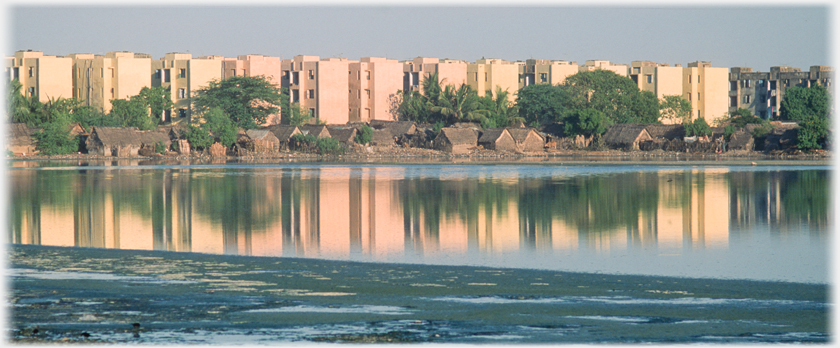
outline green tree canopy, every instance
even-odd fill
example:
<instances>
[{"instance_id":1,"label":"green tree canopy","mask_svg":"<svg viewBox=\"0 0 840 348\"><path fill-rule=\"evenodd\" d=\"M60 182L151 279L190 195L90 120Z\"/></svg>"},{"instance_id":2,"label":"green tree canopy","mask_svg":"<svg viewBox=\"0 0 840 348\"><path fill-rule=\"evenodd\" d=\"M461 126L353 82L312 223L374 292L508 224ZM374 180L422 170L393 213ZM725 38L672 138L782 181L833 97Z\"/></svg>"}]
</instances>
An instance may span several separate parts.
<instances>
[{"instance_id":1,"label":"green tree canopy","mask_svg":"<svg viewBox=\"0 0 840 348\"><path fill-rule=\"evenodd\" d=\"M281 118L284 123L288 123L290 125L300 126L309 123L312 117L307 110L304 110L299 103L291 103L287 86L280 89L281 97L280 104Z\"/></svg>"},{"instance_id":2,"label":"green tree canopy","mask_svg":"<svg viewBox=\"0 0 840 348\"><path fill-rule=\"evenodd\" d=\"M263 76L235 76L219 81L212 81L205 87L198 90L197 95L193 100L193 105L201 115L214 107L218 107L239 127L247 129L254 129L265 123L270 115L279 113L283 97L279 88Z\"/></svg>"},{"instance_id":3,"label":"green tree canopy","mask_svg":"<svg viewBox=\"0 0 840 348\"><path fill-rule=\"evenodd\" d=\"M497 85L495 95L489 90L478 100L482 104L481 108L485 110L485 118L482 119L482 127L487 128L506 127L511 125L516 120L525 120L518 116L518 110L515 104L508 99L510 94L507 90L503 90Z\"/></svg>"},{"instance_id":4,"label":"green tree canopy","mask_svg":"<svg viewBox=\"0 0 840 348\"><path fill-rule=\"evenodd\" d=\"M571 98L571 109L594 109L603 113L615 123L627 123L658 118L658 103L655 107L649 96L642 95L638 87L631 79L617 74L609 70L600 70L582 71L567 77L563 83Z\"/></svg>"},{"instance_id":5,"label":"green tree canopy","mask_svg":"<svg viewBox=\"0 0 840 348\"><path fill-rule=\"evenodd\" d=\"M588 136L598 134L603 134L613 123L606 115L599 111L594 109L585 109L571 111L565 122L564 130L567 136L583 135Z\"/></svg>"},{"instance_id":6,"label":"green tree canopy","mask_svg":"<svg viewBox=\"0 0 840 348\"><path fill-rule=\"evenodd\" d=\"M684 125L686 136L704 136L712 134L711 128L705 120L704 118L698 118L691 122L684 123Z\"/></svg>"},{"instance_id":7,"label":"green tree canopy","mask_svg":"<svg viewBox=\"0 0 840 348\"><path fill-rule=\"evenodd\" d=\"M665 95L660 103L660 116L662 120L668 120L672 123L680 123L684 124L690 121L692 109L689 101L678 95Z\"/></svg>"},{"instance_id":8,"label":"green tree canopy","mask_svg":"<svg viewBox=\"0 0 840 348\"><path fill-rule=\"evenodd\" d=\"M516 105L518 109L519 115L529 125L536 126L559 122L565 118L571 98L566 89L560 86L545 84L533 84L523 88L518 91Z\"/></svg>"},{"instance_id":9,"label":"green tree canopy","mask_svg":"<svg viewBox=\"0 0 840 348\"><path fill-rule=\"evenodd\" d=\"M171 98L168 87L143 87L140 91L137 96L132 96L131 99L138 98L149 110L151 118L158 120L162 119L165 110L171 110L174 108L174 104Z\"/></svg>"},{"instance_id":10,"label":"green tree canopy","mask_svg":"<svg viewBox=\"0 0 840 348\"><path fill-rule=\"evenodd\" d=\"M798 87L792 87L787 90L781 103L780 114L780 119L787 120L797 121L800 127L798 134L798 147L803 150L820 148L828 133L831 108L831 103L829 94L827 89L821 85L817 84L808 88Z\"/></svg>"},{"instance_id":11,"label":"green tree canopy","mask_svg":"<svg viewBox=\"0 0 840 348\"><path fill-rule=\"evenodd\" d=\"M36 147L43 155L59 155L72 153L77 151L79 146L79 141L78 136L71 136L70 131L70 126L72 122L71 116L66 113L57 113L51 116L53 116L51 121L43 124L43 130L35 132L33 135L36 141Z\"/></svg>"}]
</instances>

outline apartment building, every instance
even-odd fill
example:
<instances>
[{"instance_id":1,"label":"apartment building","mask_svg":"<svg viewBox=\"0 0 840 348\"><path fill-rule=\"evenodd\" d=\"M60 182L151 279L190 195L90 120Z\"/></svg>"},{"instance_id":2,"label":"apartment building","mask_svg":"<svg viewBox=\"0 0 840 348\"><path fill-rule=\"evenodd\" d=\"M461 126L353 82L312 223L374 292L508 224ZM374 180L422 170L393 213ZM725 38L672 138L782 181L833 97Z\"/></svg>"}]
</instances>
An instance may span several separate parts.
<instances>
[{"instance_id":1,"label":"apartment building","mask_svg":"<svg viewBox=\"0 0 840 348\"><path fill-rule=\"evenodd\" d=\"M194 58L188 53L167 53L164 57L151 63L152 75L152 87L167 87L175 107L175 114L173 115L171 110L166 110L161 117L161 121L175 123L188 122L192 119L192 111L191 98L195 96L196 91L209 85L211 81L220 81L222 77L222 63L226 58L214 56Z\"/></svg>"},{"instance_id":2,"label":"apartment building","mask_svg":"<svg viewBox=\"0 0 840 348\"><path fill-rule=\"evenodd\" d=\"M25 50L27 51L17 51L13 57L6 57L6 72L10 80L16 79L22 84L22 93L27 97L35 97L41 102L46 102L52 99L73 97L72 58L46 55L39 51Z\"/></svg>"},{"instance_id":3,"label":"apartment building","mask_svg":"<svg viewBox=\"0 0 840 348\"><path fill-rule=\"evenodd\" d=\"M467 71L468 62L461 60L455 60L421 57L417 57L410 61L406 61L402 62L404 71L403 84L403 90L408 91L418 91L422 92L422 81L437 72L441 86L450 85L456 87L466 83Z\"/></svg>"},{"instance_id":4,"label":"apartment building","mask_svg":"<svg viewBox=\"0 0 840 348\"><path fill-rule=\"evenodd\" d=\"M830 86L833 78L833 69L828 66L811 66L809 70L804 72L797 68L782 66L770 67L770 72L754 72L748 67L732 67L729 71L728 112L734 112L741 108L748 109L751 113L764 119L768 119L779 116L780 107L786 90L791 87L801 87L806 88L818 83L826 87Z\"/></svg>"},{"instance_id":5,"label":"apartment building","mask_svg":"<svg viewBox=\"0 0 840 348\"><path fill-rule=\"evenodd\" d=\"M579 71L609 70L612 71L621 76L627 77L629 68L626 64L615 64L608 61L602 60L587 60L583 66L579 66Z\"/></svg>"},{"instance_id":6,"label":"apartment building","mask_svg":"<svg viewBox=\"0 0 840 348\"><path fill-rule=\"evenodd\" d=\"M321 59L317 56L310 56L299 55L282 61L281 87L289 88L290 99L291 103L298 103L303 110L308 111L313 118L313 122L321 121L330 124L346 124L349 120L349 88L349 61L345 58L329 58Z\"/></svg>"},{"instance_id":7,"label":"apartment building","mask_svg":"<svg viewBox=\"0 0 840 348\"><path fill-rule=\"evenodd\" d=\"M235 59L231 58L222 58L223 72L222 76L224 79L235 76L265 76L271 82L279 86L281 82L282 72L282 60L278 57L268 56L256 54L240 55Z\"/></svg>"},{"instance_id":8,"label":"apartment building","mask_svg":"<svg viewBox=\"0 0 840 348\"><path fill-rule=\"evenodd\" d=\"M73 64L72 68L73 82L73 98L83 101L86 105L95 107L105 113L111 112L111 99L127 99L139 93L143 87L151 87L151 55L139 53L125 52L108 52L105 56L90 54L70 54Z\"/></svg>"},{"instance_id":9,"label":"apartment building","mask_svg":"<svg viewBox=\"0 0 840 348\"><path fill-rule=\"evenodd\" d=\"M692 121L698 118L704 118L708 124L713 125L715 120L728 116L728 73L726 68L720 68L712 67L710 62L698 62L689 63L687 67L683 69L683 97L691 103L692 107Z\"/></svg>"},{"instance_id":10,"label":"apartment building","mask_svg":"<svg viewBox=\"0 0 840 348\"><path fill-rule=\"evenodd\" d=\"M401 78L404 76L403 63L396 60L377 57L363 57L359 62L353 61L348 64L348 92L349 112L348 119L352 122L368 122L372 120L396 120L397 115L391 113L391 103L404 85Z\"/></svg>"},{"instance_id":11,"label":"apartment building","mask_svg":"<svg viewBox=\"0 0 840 348\"><path fill-rule=\"evenodd\" d=\"M536 83L556 85L561 84L565 81L566 77L576 74L579 70L579 66L575 62L561 61L542 59L527 59L525 63L520 65L519 84L520 89Z\"/></svg>"},{"instance_id":12,"label":"apartment building","mask_svg":"<svg viewBox=\"0 0 840 348\"><path fill-rule=\"evenodd\" d=\"M479 96L484 96L489 90L495 98L497 86L498 87L509 92L508 97L509 101L514 102L519 88L519 78L520 66L525 64L522 62L512 62L500 59L480 59L473 63L467 65L467 84L475 90L476 90Z\"/></svg>"},{"instance_id":13,"label":"apartment building","mask_svg":"<svg viewBox=\"0 0 840 348\"><path fill-rule=\"evenodd\" d=\"M683 68L678 64L672 67L667 64L648 61L632 61L630 67L629 77L636 83L640 90L653 92L660 100L668 95L674 95L683 96L683 72Z\"/></svg>"}]
</instances>

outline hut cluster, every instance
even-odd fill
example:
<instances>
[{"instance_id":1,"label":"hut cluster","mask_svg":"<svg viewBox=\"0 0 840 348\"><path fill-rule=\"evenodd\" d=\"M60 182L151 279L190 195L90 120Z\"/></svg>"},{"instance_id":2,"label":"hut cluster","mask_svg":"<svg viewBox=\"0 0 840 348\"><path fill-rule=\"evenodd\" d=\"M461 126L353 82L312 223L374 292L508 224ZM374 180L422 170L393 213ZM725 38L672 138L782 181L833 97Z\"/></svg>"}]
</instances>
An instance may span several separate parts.
<instances>
[{"instance_id":1,"label":"hut cluster","mask_svg":"<svg viewBox=\"0 0 840 348\"><path fill-rule=\"evenodd\" d=\"M300 150L300 145L293 142L296 134L334 138L345 148L361 147L355 140L365 124L372 129L371 146L433 149L452 154L465 154L480 150L491 150L516 153L531 153L592 147L594 140L607 148L629 151L652 151L657 150L687 152L718 153L733 150L783 150L795 146L798 126L794 123L773 122L772 131L757 139L752 136L755 124L739 129L724 140L724 127L712 127L712 135L705 137L686 137L684 127L680 125L642 124L621 124L612 126L599 139L591 137L565 137L559 124L537 129L523 126L483 129L476 123L457 123L436 132L431 125L419 125L409 121L388 121L374 120L369 123L350 123L343 125L273 125L251 130L240 130L235 144L228 148L217 143L204 150L204 154L216 157L267 154ZM186 126L164 126L148 131L122 127L94 127L88 132L78 124L71 124L71 135L81 137L80 152L94 155L120 157L152 156L156 153L171 152L190 155L191 148L185 137ZM7 150L13 155L28 155L38 153L33 135L38 129L29 128L24 124L10 124Z\"/></svg>"}]
</instances>

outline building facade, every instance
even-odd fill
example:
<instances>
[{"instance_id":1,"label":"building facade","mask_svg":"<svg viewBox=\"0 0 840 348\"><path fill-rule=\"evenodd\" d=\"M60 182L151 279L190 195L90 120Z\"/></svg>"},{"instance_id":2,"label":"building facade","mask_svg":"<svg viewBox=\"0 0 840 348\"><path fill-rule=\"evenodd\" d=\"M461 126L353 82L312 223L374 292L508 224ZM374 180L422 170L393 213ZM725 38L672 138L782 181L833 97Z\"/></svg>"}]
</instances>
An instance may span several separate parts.
<instances>
[{"instance_id":1,"label":"building facade","mask_svg":"<svg viewBox=\"0 0 840 348\"><path fill-rule=\"evenodd\" d=\"M167 88L175 106L174 110L166 110L161 117L162 122L172 123L189 122L192 118L192 108L191 99L198 90L209 85L211 81L220 81L222 77L222 63L224 59L218 56L194 58L189 53L167 53L163 58L152 62L152 86Z\"/></svg>"},{"instance_id":2,"label":"building facade","mask_svg":"<svg viewBox=\"0 0 840 348\"><path fill-rule=\"evenodd\" d=\"M786 90L791 87L800 87L807 88L817 83L830 88L833 77L833 68L826 66L811 66L809 71L804 72L797 68L782 66L770 67L770 72L754 72L748 67L734 67L729 70L728 112L734 112L741 108L747 109L754 115L767 119L778 117L781 104Z\"/></svg>"},{"instance_id":3,"label":"building facade","mask_svg":"<svg viewBox=\"0 0 840 348\"><path fill-rule=\"evenodd\" d=\"M353 122L369 122L373 120L396 120L397 115L391 113L392 103L403 86L402 79L404 73L403 63L390 59L378 57L363 57L359 62L353 61L348 64L348 97L349 107L348 121Z\"/></svg>"},{"instance_id":4,"label":"building facade","mask_svg":"<svg viewBox=\"0 0 840 348\"><path fill-rule=\"evenodd\" d=\"M421 57L417 57L410 61L403 61L403 91L417 91L422 92L422 82L432 74L437 73L441 86L450 85L457 87L466 82L468 62L461 60L456 60Z\"/></svg>"},{"instance_id":5,"label":"building facade","mask_svg":"<svg viewBox=\"0 0 840 348\"><path fill-rule=\"evenodd\" d=\"M484 96L489 90L495 99L497 88L508 91L508 98L510 102L514 102L516 97L516 92L519 88L519 78L520 66L525 64L521 62L512 62L499 59L480 59L473 63L467 65L467 84L475 90L479 96Z\"/></svg>"},{"instance_id":6,"label":"building facade","mask_svg":"<svg viewBox=\"0 0 840 348\"><path fill-rule=\"evenodd\" d=\"M34 97L41 102L47 102L51 99L66 98L73 98L73 91L72 58L66 57L44 55L43 52L27 50L28 51L17 51L14 56L6 59L6 67L9 80L17 79L22 85L22 93L27 97Z\"/></svg>"},{"instance_id":7,"label":"building facade","mask_svg":"<svg viewBox=\"0 0 840 348\"><path fill-rule=\"evenodd\" d=\"M704 118L707 123L711 125L717 120L728 116L728 73L726 68L720 68L712 67L710 62L698 62L689 63L687 67L683 69L683 97L692 103L692 112L691 121L700 118Z\"/></svg>"},{"instance_id":8,"label":"building facade","mask_svg":"<svg viewBox=\"0 0 840 348\"><path fill-rule=\"evenodd\" d=\"M324 122L328 124L346 124L349 120L349 96L352 92L349 88L349 61L345 58L329 58L321 59L317 56L308 56L298 55L291 59L283 60L282 65L281 87L288 87L291 102L299 104L303 111L307 111L313 118L313 122Z\"/></svg>"},{"instance_id":9,"label":"building facade","mask_svg":"<svg viewBox=\"0 0 840 348\"><path fill-rule=\"evenodd\" d=\"M73 65L72 71L73 79L73 97L84 102L86 105L95 107L105 113L111 112L111 99L126 99L138 94L145 87L151 87L151 65L152 59L150 55L146 54L127 52L109 52L105 55L81 54L71 54Z\"/></svg>"},{"instance_id":10,"label":"building facade","mask_svg":"<svg viewBox=\"0 0 840 348\"><path fill-rule=\"evenodd\" d=\"M563 83L568 76L576 74L579 70L579 66L574 62L549 60L545 59L527 59L525 63L520 65L519 84L520 89L536 83L556 85Z\"/></svg>"}]
</instances>

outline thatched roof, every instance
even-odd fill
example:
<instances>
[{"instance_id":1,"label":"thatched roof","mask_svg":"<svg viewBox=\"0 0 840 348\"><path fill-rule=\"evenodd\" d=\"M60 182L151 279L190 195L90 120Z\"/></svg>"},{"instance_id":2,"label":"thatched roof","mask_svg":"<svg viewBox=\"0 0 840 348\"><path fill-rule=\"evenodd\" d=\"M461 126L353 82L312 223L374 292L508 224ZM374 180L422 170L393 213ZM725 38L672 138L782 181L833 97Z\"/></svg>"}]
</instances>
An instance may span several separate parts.
<instances>
[{"instance_id":1,"label":"thatched roof","mask_svg":"<svg viewBox=\"0 0 840 348\"><path fill-rule=\"evenodd\" d=\"M343 143L347 143L354 142L357 134L356 128L350 127L329 127L329 130L331 137Z\"/></svg>"},{"instance_id":2,"label":"thatched roof","mask_svg":"<svg viewBox=\"0 0 840 348\"><path fill-rule=\"evenodd\" d=\"M162 129L158 130L140 131L135 127L99 127L95 126L91 133L92 137L95 133L95 137L103 146L120 146L131 145L140 146L144 144L152 145L160 142L166 144L171 143L167 130Z\"/></svg>"},{"instance_id":3,"label":"thatched roof","mask_svg":"<svg viewBox=\"0 0 840 348\"><path fill-rule=\"evenodd\" d=\"M645 124L618 124L610 127L604 135L603 140L609 144L618 144L625 145L634 143L639 136L644 132L646 133Z\"/></svg>"},{"instance_id":4,"label":"thatched roof","mask_svg":"<svg viewBox=\"0 0 840 348\"><path fill-rule=\"evenodd\" d=\"M27 146L36 144L32 136L36 129L30 128L24 123L14 123L9 125L9 134L8 145L15 146Z\"/></svg>"},{"instance_id":5,"label":"thatched roof","mask_svg":"<svg viewBox=\"0 0 840 348\"><path fill-rule=\"evenodd\" d=\"M267 126L261 129L270 131L282 142L288 142L294 134L300 133L300 129L296 126L290 125L281 125L273 125Z\"/></svg>"},{"instance_id":6,"label":"thatched roof","mask_svg":"<svg viewBox=\"0 0 840 348\"><path fill-rule=\"evenodd\" d=\"M484 130L481 136L478 140L478 143L490 143L494 142L501 137L504 132L505 132L505 128L489 128Z\"/></svg>"},{"instance_id":7,"label":"thatched roof","mask_svg":"<svg viewBox=\"0 0 840 348\"><path fill-rule=\"evenodd\" d=\"M751 134L745 130L741 129L733 133L730 137L727 147L732 150L751 150L754 145L754 140Z\"/></svg>"},{"instance_id":8,"label":"thatched roof","mask_svg":"<svg viewBox=\"0 0 840 348\"><path fill-rule=\"evenodd\" d=\"M250 139L257 140L277 140L273 133L267 130L258 130L250 129L245 131L245 133Z\"/></svg>"},{"instance_id":9,"label":"thatched roof","mask_svg":"<svg viewBox=\"0 0 840 348\"><path fill-rule=\"evenodd\" d=\"M477 144L478 138L478 134L475 130L468 128L442 128L438 136L439 137L443 137L449 141L453 145L473 145Z\"/></svg>"},{"instance_id":10,"label":"thatched roof","mask_svg":"<svg viewBox=\"0 0 840 348\"><path fill-rule=\"evenodd\" d=\"M509 127L506 128L513 138L517 143L521 143L525 141L529 133L533 132L534 134L538 136L544 140L542 136L532 128L517 128Z\"/></svg>"},{"instance_id":11,"label":"thatched roof","mask_svg":"<svg viewBox=\"0 0 840 348\"><path fill-rule=\"evenodd\" d=\"M416 131L417 127L415 123L411 121L396 121L374 120L370 120L370 127L374 129L385 129L390 131L392 135L396 136L400 136L406 134L412 134Z\"/></svg>"},{"instance_id":12,"label":"thatched roof","mask_svg":"<svg viewBox=\"0 0 840 348\"><path fill-rule=\"evenodd\" d=\"M391 145L395 144L395 139L393 134L389 130L385 129L372 129L372 138L371 143L375 145Z\"/></svg>"},{"instance_id":13,"label":"thatched roof","mask_svg":"<svg viewBox=\"0 0 840 348\"><path fill-rule=\"evenodd\" d=\"M326 125L315 125L307 124L299 127L301 132L306 135L314 135L320 137L331 137L330 131Z\"/></svg>"},{"instance_id":14,"label":"thatched roof","mask_svg":"<svg viewBox=\"0 0 840 348\"><path fill-rule=\"evenodd\" d=\"M685 137L685 129L684 125L680 124L667 125L663 124L648 124L645 128L653 139L665 139L669 140L678 139Z\"/></svg>"}]
</instances>

